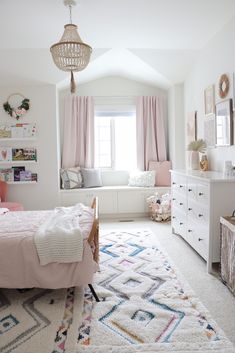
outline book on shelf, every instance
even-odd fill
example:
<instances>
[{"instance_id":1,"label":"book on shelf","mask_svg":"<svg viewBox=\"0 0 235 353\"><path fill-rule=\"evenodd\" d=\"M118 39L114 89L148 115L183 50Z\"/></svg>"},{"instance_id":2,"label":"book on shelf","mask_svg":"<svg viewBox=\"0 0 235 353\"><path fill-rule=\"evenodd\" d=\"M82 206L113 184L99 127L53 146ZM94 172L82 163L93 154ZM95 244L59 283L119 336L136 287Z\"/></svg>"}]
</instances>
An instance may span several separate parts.
<instances>
[{"instance_id":1,"label":"book on shelf","mask_svg":"<svg viewBox=\"0 0 235 353\"><path fill-rule=\"evenodd\" d=\"M12 160L15 161L37 161L37 157L36 148L12 148Z\"/></svg>"},{"instance_id":2,"label":"book on shelf","mask_svg":"<svg viewBox=\"0 0 235 353\"><path fill-rule=\"evenodd\" d=\"M9 147L0 147L0 162L8 162L12 161L12 149Z\"/></svg>"},{"instance_id":3,"label":"book on shelf","mask_svg":"<svg viewBox=\"0 0 235 353\"><path fill-rule=\"evenodd\" d=\"M4 124L0 124L0 138L11 138L11 127L8 125Z\"/></svg>"},{"instance_id":4,"label":"book on shelf","mask_svg":"<svg viewBox=\"0 0 235 353\"><path fill-rule=\"evenodd\" d=\"M32 181L31 176L32 178L32 172L28 170L24 170L26 171L20 171L20 181Z\"/></svg>"},{"instance_id":5,"label":"book on shelf","mask_svg":"<svg viewBox=\"0 0 235 353\"><path fill-rule=\"evenodd\" d=\"M14 181L18 182L19 180L20 182L20 173L21 171L25 171L25 166L18 166L14 167L13 165L12 170L13 168Z\"/></svg>"},{"instance_id":6,"label":"book on shelf","mask_svg":"<svg viewBox=\"0 0 235 353\"><path fill-rule=\"evenodd\" d=\"M37 173L32 173L31 176L31 181L33 181L37 182L38 180L38 178Z\"/></svg>"},{"instance_id":7,"label":"book on shelf","mask_svg":"<svg viewBox=\"0 0 235 353\"><path fill-rule=\"evenodd\" d=\"M1 169L0 170L0 180L2 181L9 182L13 182L14 180L14 173L12 168L3 168Z\"/></svg>"}]
</instances>

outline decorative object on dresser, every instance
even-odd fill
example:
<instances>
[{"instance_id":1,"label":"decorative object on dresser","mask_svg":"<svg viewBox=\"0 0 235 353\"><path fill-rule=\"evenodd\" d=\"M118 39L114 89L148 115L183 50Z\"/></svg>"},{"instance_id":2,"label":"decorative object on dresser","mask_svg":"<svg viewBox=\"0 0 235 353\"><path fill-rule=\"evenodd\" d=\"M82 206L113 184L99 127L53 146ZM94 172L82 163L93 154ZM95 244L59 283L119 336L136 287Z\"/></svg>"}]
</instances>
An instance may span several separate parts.
<instances>
[{"instance_id":1,"label":"decorative object on dresser","mask_svg":"<svg viewBox=\"0 0 235 353\"><path fill-rule=\"evenodd\" d=\"M191 141L188 145L188 146L187 150L190 151L189 162L189 168L193 170L195 170L199 169L199 152L202 153L204 153L206 148L206 144L204 140L202 139L198 139L200 140Z\"/></svg>"},{"instance_id":2,"label":"decorative object on dresser","mask_svg":"<svg viewBox=\"0 0 235 353\"><path fill-rule=\"evenodd\" d=\"M223 76L222 74L219 80L219 84L218 91L220 98L224 99L225 97L226 99L227 93L228 95L230 85L229 78L227 74L223 74Z\"/></svg>"},{"instance_id":3,"label":"decorative object on dresser","mask_svg":"<svg viewBox=\"0 0 235 353\"><path fill-rule=\"evenodd\" d=\"M219 146L225 146L232 145L233 143L233 130L232 103L232 99L227 99L229 100L226 100L216 104L216 145Z\"/></svg>"},{"instance_id":4,"label":"decorative object on dresser","mask_svg":"<svg viewBox=\"0 0 235 353\"><path fill-rule=\"evenodd\" d=\"M212 272L212 263L220 262L220 216L223 214L230 214L234 208L235 190L235 178L224 178L223 173L210 171L204 172L197 171L171 170L172 200L172 229L173 233L180 235L206 260L208 272Z\"/></svg>"},{"instance_id":5,"label":"decorative object on dresser","mask_svg":"<svg viewBox=\"0 0 235 353\"><path fill-rule=\"evenodd\" d=\"M208 171L209 167L207 156L208 155L203 154L202 156L199 165L200 163L200 170L203 171Z\"/></svg>"},{"instance_id":6,"label":"decorative object on dresser","mask_svg":"<svg viewBox=\"0 0 235 353\"><path fill-rule=\"evenodd\" d=\"M204 91L204 103L205 115L209 115L214 114L215 110L215 98L214 89L214 85L209 85Z\"/></svg>"},{"instance_id":7,"label":"decorative object on dresser","mask_svg":"<svg viewBox=\"0 0 235 353\"><path fill-rule=\"evenodd\" d=\"M235 211L233 211L232 217L220 217L221 229L221 278L223 282L231 291L235 296L235 260L234 262L235 256Z\"/></svg>"},{"instance_id":8,"label":"decorative object on dresser","mask_svg":"<svg viewBox=\"0 0 235 353\"><path fill-rule=\"evenodd\" d=\"M8 97L6 102L3 105L4 110L12 117L17 119L17 120L21 117L29 110L30 106L30 100L22 95L21 93L13 93ZM13 106L11 102L11 101L15 101L18 102L16 107Z\"/></svg>"}]
</instances>

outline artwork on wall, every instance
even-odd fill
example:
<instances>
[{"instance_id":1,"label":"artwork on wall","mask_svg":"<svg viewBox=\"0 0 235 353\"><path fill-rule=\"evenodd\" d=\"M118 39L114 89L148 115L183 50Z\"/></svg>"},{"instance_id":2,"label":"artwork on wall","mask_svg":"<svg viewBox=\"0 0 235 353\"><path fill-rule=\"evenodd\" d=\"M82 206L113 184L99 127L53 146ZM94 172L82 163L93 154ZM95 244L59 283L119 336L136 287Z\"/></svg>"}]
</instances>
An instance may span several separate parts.
<instances>
[{"instance_id":1,"label":"artwork on wall","mask_svg":"<svg viewBox=\"0 0 235 353\"><path fill-rule=\"evenodd\" d=\"M187 143L188 143L197 139L197 111L192 112L188 113L187 120Z\"/></svg>"},{"instance_id":2,"label":"artwork on wall","mask_svg":"<svg viewBox=\"0 0 235 353\"><path fill-rule=\"evenodd\" d=\"M204 139L206 142L207 147L214 147L216 143L216 139L215 122L215 115L211 115L207 117L206 117L204 121Z\"/></svg>"},{"instance_id":3,"label":"artwork on wall","mask_svg":"<svg viewBox=\"0 0 235 353\"><path fill-rule=\"evenodd\" d=\"M37 158L36 149L31 147L29 148L12 148L12 160L15 161L37 161Z\"/></svg>"},{"instance_id":4,"label":"artwork on wall","mask_svg":"<svg viewBox=\"0 0 235 353\"><path fill-rule=\"evenodd\" d=\"M219 92L217 93L219 93L219 97L223 99L226 98L227 94L228 94L230 85L229 78L227 74L223 74L223 76L222 74L219 80L219 89L218 87Z\"/></svg>"},{"instance_id":5,"label":"artwork on wall","mask_svg":"<svg viewBox=\"0 0 235 353\"><path fill-rule=\"evenodd\" d=\"M233 110L235 110L235 73L233 73Z\"/></svg>"},{"instance_id":6,"label":"artwork on wall","mask_svg":"<svg viewBox=\"0 0 235 353\"><path fill-rule=\"evenodd\" d=\"M204 91L204 103L205 115L207 116L215 113L215 92L214 85L209 85Z\"/></svg>"},{"instance_id":7,"label":"artwork on wall","mask_svg":"<svg viewBox=\"0 0 235 353\"><path fill-rule=\"evenodd\" d=\"M0 147L0 162L8 162L12 160L12 149L9 147Z\"/></svg>"},{"instance_id":8,"label":"artwork on wall","mask_svg":"<svg viewBox=\"0 0 235 353\"><path fill-rule=\"evenodd\" d=\"M229 100L223 101L221 102L216 104L216 145L219 146L227 146L232 144L233 142L233 129L232 108L232 99L227 99Z\"/></svg>"},{"instance_id":9,"label":"artwork on wall","mask_svg":"<svg viewBox=\"0 0 235 353\"><path fill-rule=\"evenodd\" d=\"M36 124L34 123L18 123L13 125L5 124L0 124L0 138L35 138L37 133Z\"/></svg>"}]
</instances>

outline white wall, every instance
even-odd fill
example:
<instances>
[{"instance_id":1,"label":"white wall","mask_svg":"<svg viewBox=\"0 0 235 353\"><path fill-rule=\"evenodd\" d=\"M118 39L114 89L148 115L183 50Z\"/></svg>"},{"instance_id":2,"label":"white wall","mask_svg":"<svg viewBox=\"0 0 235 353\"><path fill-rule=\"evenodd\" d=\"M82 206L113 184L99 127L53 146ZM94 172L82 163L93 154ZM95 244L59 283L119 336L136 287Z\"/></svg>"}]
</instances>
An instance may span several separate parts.
<instances>
[{"instance_id":1,"label":"white wall","mask_svg":"<svg viewBox=\"0 0 235 353\"><path fill-rule=\"evenodd\" d=\"M169 89L168 94L168 129L169 137L168 135L169 141L169 153L171 157L172 163L172 167L175 169L181 169L185 168L185 131L184 108L184 84L180 84L176 85Z\"/></svg>"},{"instance_id":2,"label":"white wall","mask_svg":"<svg viewBox=\"0 0 235 353\"><path fill-rule=\"evenodd\" d=\"M92 81L88 83L79 85L79 80L77 83L77 90L76 94L83 96L94 96L96 100L97 104L112 104L110 105L124 104L128 105L134 102L135 97L143 95L148 96L152 96L159 95L165 98L166 106L165 104L166 114L167 118L167 97L168 93L164 90L153 86L147 85L131 80L119 77L107 77ZM63 134L64 114L63 105L64 97L70 94L69 87L59 90L60 121L61 133L61 142L63 139ZM166 118L165 122L165 126L167 142L168 144L168 122Z\"/></svg>"},{"instance_id":3,"label":"white wall","mask_svg":"<svg viewBox=\"0 0 235 353\"><path fill-rule=\"evenodd\" d=\"M57 129L58 127L57 120L56 87L52 85L46 85L44 86L22 86L0 87L0 123L5 122L15 124L17 121L6 114L2 106L7 99L9 95L15 92L20 92L26 97L30 99L30 110L17 122L36 122L38 130L38 135L36 141L24 142L14 142L14 147L36 147L38 154L38 161L36 165L26 165L26 168L38 173L38 183L35 185L9 185L9 201L18 201L22 203L26 209L50 209L58 205L58 190L59 186L58 167L57 138ZM13 145L13 142L5 142L4 145L9 146ZM3 141L0 145L3 146Z\"/></svg>"},{"instance_id":4,"label":"white wall","mask_svg":"<svg viewBox=\"0 0 235 353\"><path fill-rule=\"evenodd\" d=\"M204 128L203 124L204 116L204 89L211 84L216 84L215 88L216 92L216 103L222 100L218 97L218 82L220 77L224 72L230 75L230 89L227 98L232 98L232 73L235 72L235 42L234 38L235 28L235 16L208 44L201 52L199 58L190 74L185 81L185 113L191 112L195 110L198 112L198 138L204 138ZM222 170L224 160L232 160L235 165L235 146L230 146L228 147L223 147L209 148L208 153L210 169L215 170Z\"/></svg>"}]
</instances>

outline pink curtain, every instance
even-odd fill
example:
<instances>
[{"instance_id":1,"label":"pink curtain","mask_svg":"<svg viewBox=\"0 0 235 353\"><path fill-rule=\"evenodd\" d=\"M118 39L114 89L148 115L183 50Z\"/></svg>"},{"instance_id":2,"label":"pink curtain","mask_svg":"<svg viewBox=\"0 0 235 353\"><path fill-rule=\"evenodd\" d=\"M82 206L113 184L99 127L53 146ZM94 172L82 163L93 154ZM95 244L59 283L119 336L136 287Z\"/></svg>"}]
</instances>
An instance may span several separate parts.
<instances>
[{"instance_id":1,"label":"pink curtain","mask_svg":"<svg viewBox=\"0 0 235 353\"><path fill-rule=\"evenodd\" d=\"M62 161L62 167L67 168L77 166L85 167L90 168L94 167L94 105L92 97L70 96L65 98L64 132L63 142Z\"/></svg>"},{"instance_id":2,"label":"pink curtain","mask_svg":"<svg viewBox=\"0 0 235 353\"><path fill-rule=\"evenodd\" d=\"M137 165L138 169L143 170L148 170L148 165L149 161L162 161L166 160L166 143L165 139L164 116L164 99L160 97L150 96L142 96L137 98L136 126L137 130Z\"/></svg>"}]
</instances>

